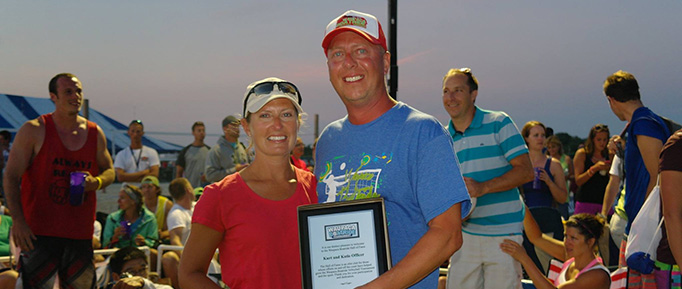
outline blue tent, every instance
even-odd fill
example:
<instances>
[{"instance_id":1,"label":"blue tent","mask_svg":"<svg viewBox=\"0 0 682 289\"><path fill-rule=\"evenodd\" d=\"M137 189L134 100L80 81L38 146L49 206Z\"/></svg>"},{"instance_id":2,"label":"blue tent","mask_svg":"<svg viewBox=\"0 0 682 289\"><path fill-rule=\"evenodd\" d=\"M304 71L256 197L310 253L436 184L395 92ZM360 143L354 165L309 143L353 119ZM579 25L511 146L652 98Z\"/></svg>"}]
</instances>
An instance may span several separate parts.
<instances>
[{"instance_id":1,"label":"blue tent","mask_svg":"<svg viewBox=\"0 0 682 289\"><path fill-rule=\"evenodd\" d=\"M52 101L48 98L41 98L18 96L14 95L0 94L0 130L8 130L13 134L28 120L37 118L39 116L54 111L55 107ZM113 156L117 152L130 145L130 140L127 134L127 126L105 115L94 109L89 108L89 119L99 125L106 135L108 147ZM156 150L160 153L169 153L176 152L182 149L181 146L151 137L143 136L143 144Z\"/></svg>"}]
</instances>

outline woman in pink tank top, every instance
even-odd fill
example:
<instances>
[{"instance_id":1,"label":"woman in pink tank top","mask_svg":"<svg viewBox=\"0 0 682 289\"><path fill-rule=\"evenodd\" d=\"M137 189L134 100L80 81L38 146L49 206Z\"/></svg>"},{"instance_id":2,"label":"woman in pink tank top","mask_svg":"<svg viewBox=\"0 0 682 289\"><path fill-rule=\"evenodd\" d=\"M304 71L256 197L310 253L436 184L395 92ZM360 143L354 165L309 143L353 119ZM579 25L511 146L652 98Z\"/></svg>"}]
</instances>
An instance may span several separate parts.
<instances>
[{"instance_id":1,"label":"woman in pink tank top","mask_svg":"<svg viewBox=\"0 0 682 289\"><path fill-rule=\"evenodd\" d=\"M597 241L603 232L604 220L594 215L584 213L571 216L565 224L565 233L563 242L542 235L533 218L527 211L524 227L534 245L544 250L554 257L565 261L556 280L550 280L537 268L522 246L515 242L507 239L500 246L503 252L508 254L521 263L536 288L540 289L547 288L584 288L609 289L611 281L608 269L601 264L601 260L596 253ZM565 253L561 256L560 250Z\"/></svg>"}]
</instances>

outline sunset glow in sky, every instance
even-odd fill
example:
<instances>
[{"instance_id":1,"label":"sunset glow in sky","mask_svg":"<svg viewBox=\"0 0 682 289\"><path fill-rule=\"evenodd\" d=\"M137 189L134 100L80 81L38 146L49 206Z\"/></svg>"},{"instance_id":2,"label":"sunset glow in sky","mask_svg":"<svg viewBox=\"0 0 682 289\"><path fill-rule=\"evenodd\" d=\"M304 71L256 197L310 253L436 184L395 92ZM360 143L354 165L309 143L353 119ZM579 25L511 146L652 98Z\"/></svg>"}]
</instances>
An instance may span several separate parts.
<instances>
[{"instance_id":1,"label":"sunset glow in sky","mask_svg":"<svg viewBox=\"0 0 682 289\"><path fill-rule=\"evenodd\" d=\"M156 136L183 145L191 143L190 127L194 121L203 120L210 134L220 134L220 122L226 115L240 112L245 88L252 81L273 75L294 82L301 90L304 110L310 115L301 133L306 144L313 142L314 114L320 114L320 130L328 123L345 115L343 106L328 80L326 60L320 45L327 23L346 10L352 9L376 15L387 30L387 1L18 1L0 0L0 93L48 98L47 83L52 76L61 72L72 72L81 79L90 106L126 124L132 119L142 119L148 132L188 133L182 136ZM682 29L682 1L426 1L398 1L398 20L399 100L436 117L444 124L449 120L441 102L441 80L446 71L453 67L470 67L480 82L477 104L484 108L506 111L520 128L528 120L538 120L560 132L586 137L591 126L598 123L608 124L614 134L625 126L612 113L602 92L602 83L608 75L620 69L633 73L639 81L644 104L656 112L682 122ZM217 137L211 136L205 141L212 146Z\"/></svg>"}]
</instances>

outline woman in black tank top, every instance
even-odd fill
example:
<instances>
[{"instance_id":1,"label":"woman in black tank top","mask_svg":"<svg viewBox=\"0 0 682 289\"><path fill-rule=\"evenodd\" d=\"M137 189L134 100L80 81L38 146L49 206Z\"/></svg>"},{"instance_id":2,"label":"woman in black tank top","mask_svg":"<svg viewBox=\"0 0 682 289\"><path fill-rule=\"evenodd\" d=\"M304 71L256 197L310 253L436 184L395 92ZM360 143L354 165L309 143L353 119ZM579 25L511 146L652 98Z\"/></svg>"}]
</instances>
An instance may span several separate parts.
<instances>
[{"instance_id":1,"label":"woman in black tank top","mask_svg":"<svg viewBox=\"0 0 682 289\"><path fill-rule=\"evenodd\" d=\"M585 143L585 146L577 151L574 158L574 166L576 183L579 187L576 193L575 201L576 199L575 214L582 213L596 214L601 212L602 204L605 192L609 179L608 171L610 168L612 157L606 148L610 135L608 127L602 124L598 124L591 128L589 135Z\"/></svg>"}]
</instances>

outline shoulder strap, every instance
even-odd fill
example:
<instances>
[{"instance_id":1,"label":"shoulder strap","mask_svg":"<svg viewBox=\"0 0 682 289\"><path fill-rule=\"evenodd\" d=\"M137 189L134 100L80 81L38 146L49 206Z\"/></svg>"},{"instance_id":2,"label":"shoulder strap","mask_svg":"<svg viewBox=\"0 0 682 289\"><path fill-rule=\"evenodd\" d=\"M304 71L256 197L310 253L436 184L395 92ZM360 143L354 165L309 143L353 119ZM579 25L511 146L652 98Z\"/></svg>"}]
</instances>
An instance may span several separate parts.
<instances>
[{"instance_id":1,"label":"shoulder strap","mask_svg":"<svg viewBox=\"0 0 682 289\"><path fill-rule=\"evenodd\" d=\"M670 135L678 130L682 128L682 126L671 119L659 115L659 116L663 121L668 129L668 135Z\"/></svg>"},{"instance_id":2,"label":"shoulder strap","mask_svg":"<svg viewBox=\"0 0 682 289\"><path fill-rule=\"evenodd\" d=\"M662 120L663 124L662 126L664 130L667 130L666 135L669 136L674 132L673 128L678 127L682 128L682 126L673 121L672 120L662 116L658 115L655 116L657 116ZM660 125L654 116L648 115L644 115L646 116L640 116L636 118L631 120L630 123L631 124L639 120L646 119L650 120L659 124Z\"/></svg>"},{"instance_id":3,"label":"shoulder strap","mask_svg":"<svg viewBox=\"0 0 682 289\"><path fill-rule=\"evenodd\" d=\"M566 270L570 264L574 262L574 258L571 258L569 259L563 263L561 270L562 271Z\"/></svg>"},{"instance_id":4,"label":"shoulder strap","mask_svg":"<svg viewBox=\"0 0 682 289\"><path fill-rule=\"evenodd\" d=\"M553 283L554 283L555 287L559 285L561 275L564 274L565 276L565 273L570 265L574 262L574 258L570 258L563 263L556 278Z\"/></svg>"},{"instance_id":5,"label":"shoulder strap","mask_svg":"<svg viewBox=\"0 0 682 289\"><path fill-rule=\"evenodd\" d=\"M53 135L53 133L56 133L56 130L53 118L52 117L52 113L48 113L50 114L41 115L41 117L45 126L45 138L43 139L47 140L47 137Z\"/></svg>"},{"instance_id":6,"label":"shoulder strap","mask_svg":"<svg viewBox=\"0 0 682 289\"><path fill-rule=\"evenodd\" d=\"M95 141L96 143L98 135L97 124L91 121L87 120L86 120L88 131L88 137L87 135L88 141Z\"/></svg>"},{"instance_id":7,"label":"shoulder strap","mask_svg":"<svg viewBox=\"0 0 682 289\"><path fill-rule=\"evenodd\" d=\"M647 250L647 252L652 252L653 246L656 245L658 246L659 241L660 243L660 238L651 238L651 240ZM660 220L658 225L654 234L654 236L658 234L664 222L664 217L661 209L660 216ZM660 202L660 198L659 200L659 206L663 206L662 205Z\"/></svg>"},{"instance_id":8,"label":"shoulder strap","mask_svg":"<svg viewBox=\"0 0 682 289\"><path fill-rule=\"evenodd\" d=\"M598 263L600 264L602 263L602 259L599 257L598 257L594 259L578 273L575 278L577 279L579 275L583 273L588 270L594 266Z\"/></svg>"}]
</instances>

